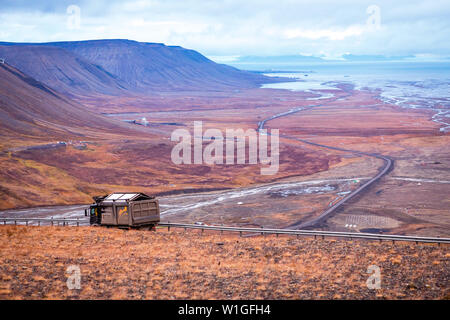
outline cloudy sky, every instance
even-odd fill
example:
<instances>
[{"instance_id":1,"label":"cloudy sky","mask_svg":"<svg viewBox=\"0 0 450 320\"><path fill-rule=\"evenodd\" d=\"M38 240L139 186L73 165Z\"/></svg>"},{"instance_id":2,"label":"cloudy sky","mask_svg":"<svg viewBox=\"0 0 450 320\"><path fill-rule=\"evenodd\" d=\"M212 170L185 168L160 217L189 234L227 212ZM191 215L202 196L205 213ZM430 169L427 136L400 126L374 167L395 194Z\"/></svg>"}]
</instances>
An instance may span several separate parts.
<instances>
[{"instance_id":1,"label":"cloudy sky","mask_svg":"<svg viewBox=\"0 0 450 320\"><path fill-rule=\"evenodd\" d=\"M288 0L147 0L118 1L114 0L41 0L0 0L0 41L27 42L121 38L150 42L160 42L170 45L178 45L197 50L209 57L251 55L287 55L296 54L313 55L334 58L346 53L365 54L438 56L450 56L450 1L426 1L410 0L384 1L314 0L310 1Z\"/></svg>"}]
</instances>

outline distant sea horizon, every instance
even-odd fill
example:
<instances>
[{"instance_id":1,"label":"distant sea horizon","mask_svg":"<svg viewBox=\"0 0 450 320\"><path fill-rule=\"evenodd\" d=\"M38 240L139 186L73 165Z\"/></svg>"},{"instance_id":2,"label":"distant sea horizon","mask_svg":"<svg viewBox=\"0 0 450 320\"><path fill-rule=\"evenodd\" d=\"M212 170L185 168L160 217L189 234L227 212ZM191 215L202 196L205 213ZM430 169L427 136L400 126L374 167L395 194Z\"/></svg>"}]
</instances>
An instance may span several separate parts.
<instances>
[{"instance_id":1,"label":"distant sea horizon","mask_svg":"<svg viewBox=\"0 0 450 320\"><path fill-rule=\"evenodd\" d=\"M244 70L260 72L268 76L278 76L296 78L298 82L269 83L261 86L266 88L309 91L318 93L318 90L330 90L337 89L336 85L340 83L351 83L356 89L375 90L380 90L380 98L385 102L395 104L406 108L431 109L435 111L434 121L441 124L440 132L450 132L450 61L387 61L365 62L318 62L295 64L279 64L275 63L267 64L261 63L229 64Z\"/></svg>"}]
</instances>

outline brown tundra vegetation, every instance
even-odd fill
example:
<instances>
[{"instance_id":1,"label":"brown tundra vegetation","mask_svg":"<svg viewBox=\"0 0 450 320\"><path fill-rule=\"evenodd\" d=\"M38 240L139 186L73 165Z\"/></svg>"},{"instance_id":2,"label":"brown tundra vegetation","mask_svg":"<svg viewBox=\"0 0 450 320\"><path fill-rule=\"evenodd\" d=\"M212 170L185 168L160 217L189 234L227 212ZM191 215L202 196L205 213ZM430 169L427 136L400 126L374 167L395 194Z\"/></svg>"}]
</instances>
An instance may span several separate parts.
<instances>
[{"instance_id":1,"label":"brown tundra vegetation","mask_svg":"<svg viewBox=\"0 0 450 320\"><path fill-rule=\"evenodd\" d=\"M98 227L46 227L0 226L0 299L346 299L450 299L449 249L447 245L381 242L357 240L341 240L267 236L249 237L240 237L234 234L227 234L159 229L154 232L132 230L128 231ZM81 289L69 290L66 283L68 277L67 268L72 265L79 266L81 273ZM370 275L367 271L370 265L377 265L381 271L380 289L368 289L366 282Z\"/></svg>"}]
</instances>

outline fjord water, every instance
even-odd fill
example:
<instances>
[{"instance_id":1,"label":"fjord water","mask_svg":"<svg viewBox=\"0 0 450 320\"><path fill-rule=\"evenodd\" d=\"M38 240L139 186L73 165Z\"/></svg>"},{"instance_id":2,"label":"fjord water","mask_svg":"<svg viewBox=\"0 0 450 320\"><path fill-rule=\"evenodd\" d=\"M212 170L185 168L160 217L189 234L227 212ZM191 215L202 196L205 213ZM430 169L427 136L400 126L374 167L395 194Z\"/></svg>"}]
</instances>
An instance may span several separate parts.
<instances>
[{"instance_id":1,"label":"fjord water","mask_svg":"<svg viewBox=\"0 0 450 320\"><path fill-rule=\"evenodd\" d=\"M336 85L340 83L350 83L357 89L373 90L378 93L381 100L408 108L424 108L436 110L433 120L441 124L441 131L450 131L450 62L404 62L384 61L382 62L329 62L291 66L283 65L274 65L264 68L254 65L255 69L262 68L261 70L277 70L273 72L268 71L265 75L274 76L280 76L297 78L299 82L292 82L265 84L262 88L270 88L308 91L337 89Z\"/></svg>"}]
</instances>

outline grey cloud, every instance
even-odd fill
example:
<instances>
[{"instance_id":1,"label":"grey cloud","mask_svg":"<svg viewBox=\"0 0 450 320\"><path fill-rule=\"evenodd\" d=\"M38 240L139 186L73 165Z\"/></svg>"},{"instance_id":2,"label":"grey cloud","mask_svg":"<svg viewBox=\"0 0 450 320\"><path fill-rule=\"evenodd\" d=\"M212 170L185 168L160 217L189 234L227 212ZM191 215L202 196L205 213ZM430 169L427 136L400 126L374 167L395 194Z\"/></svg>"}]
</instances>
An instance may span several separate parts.
<instances>
[{"instance_id":1,"label":"grey cloud","mask_svg":"<svg viewBox=\"0 0 450 320\"><path fill-rule=\"evenodd\" d=\"M450 54L450 44L447 40L450 36L450 1L421 1L417 0L381 1L320 0L310 1L280 0L232 0L214 1L194 0L176 1L150 0L108 1L104 0L94 1L7 1L1 1L0 22L0 41L44 41L110 38L125 38L151 42L165 42L199 50L203 53L211 55L270 54L320 53L337 54L347 52L369 54L408 54L423 53ZM381 10L381 29L375 32L363 31L368 16L365 9L370 5L377 5ZM71 3L81 7L82 26L79 30L68 30L64 25L67 18L66 9Z\"/></svg>"}]
</instances>

